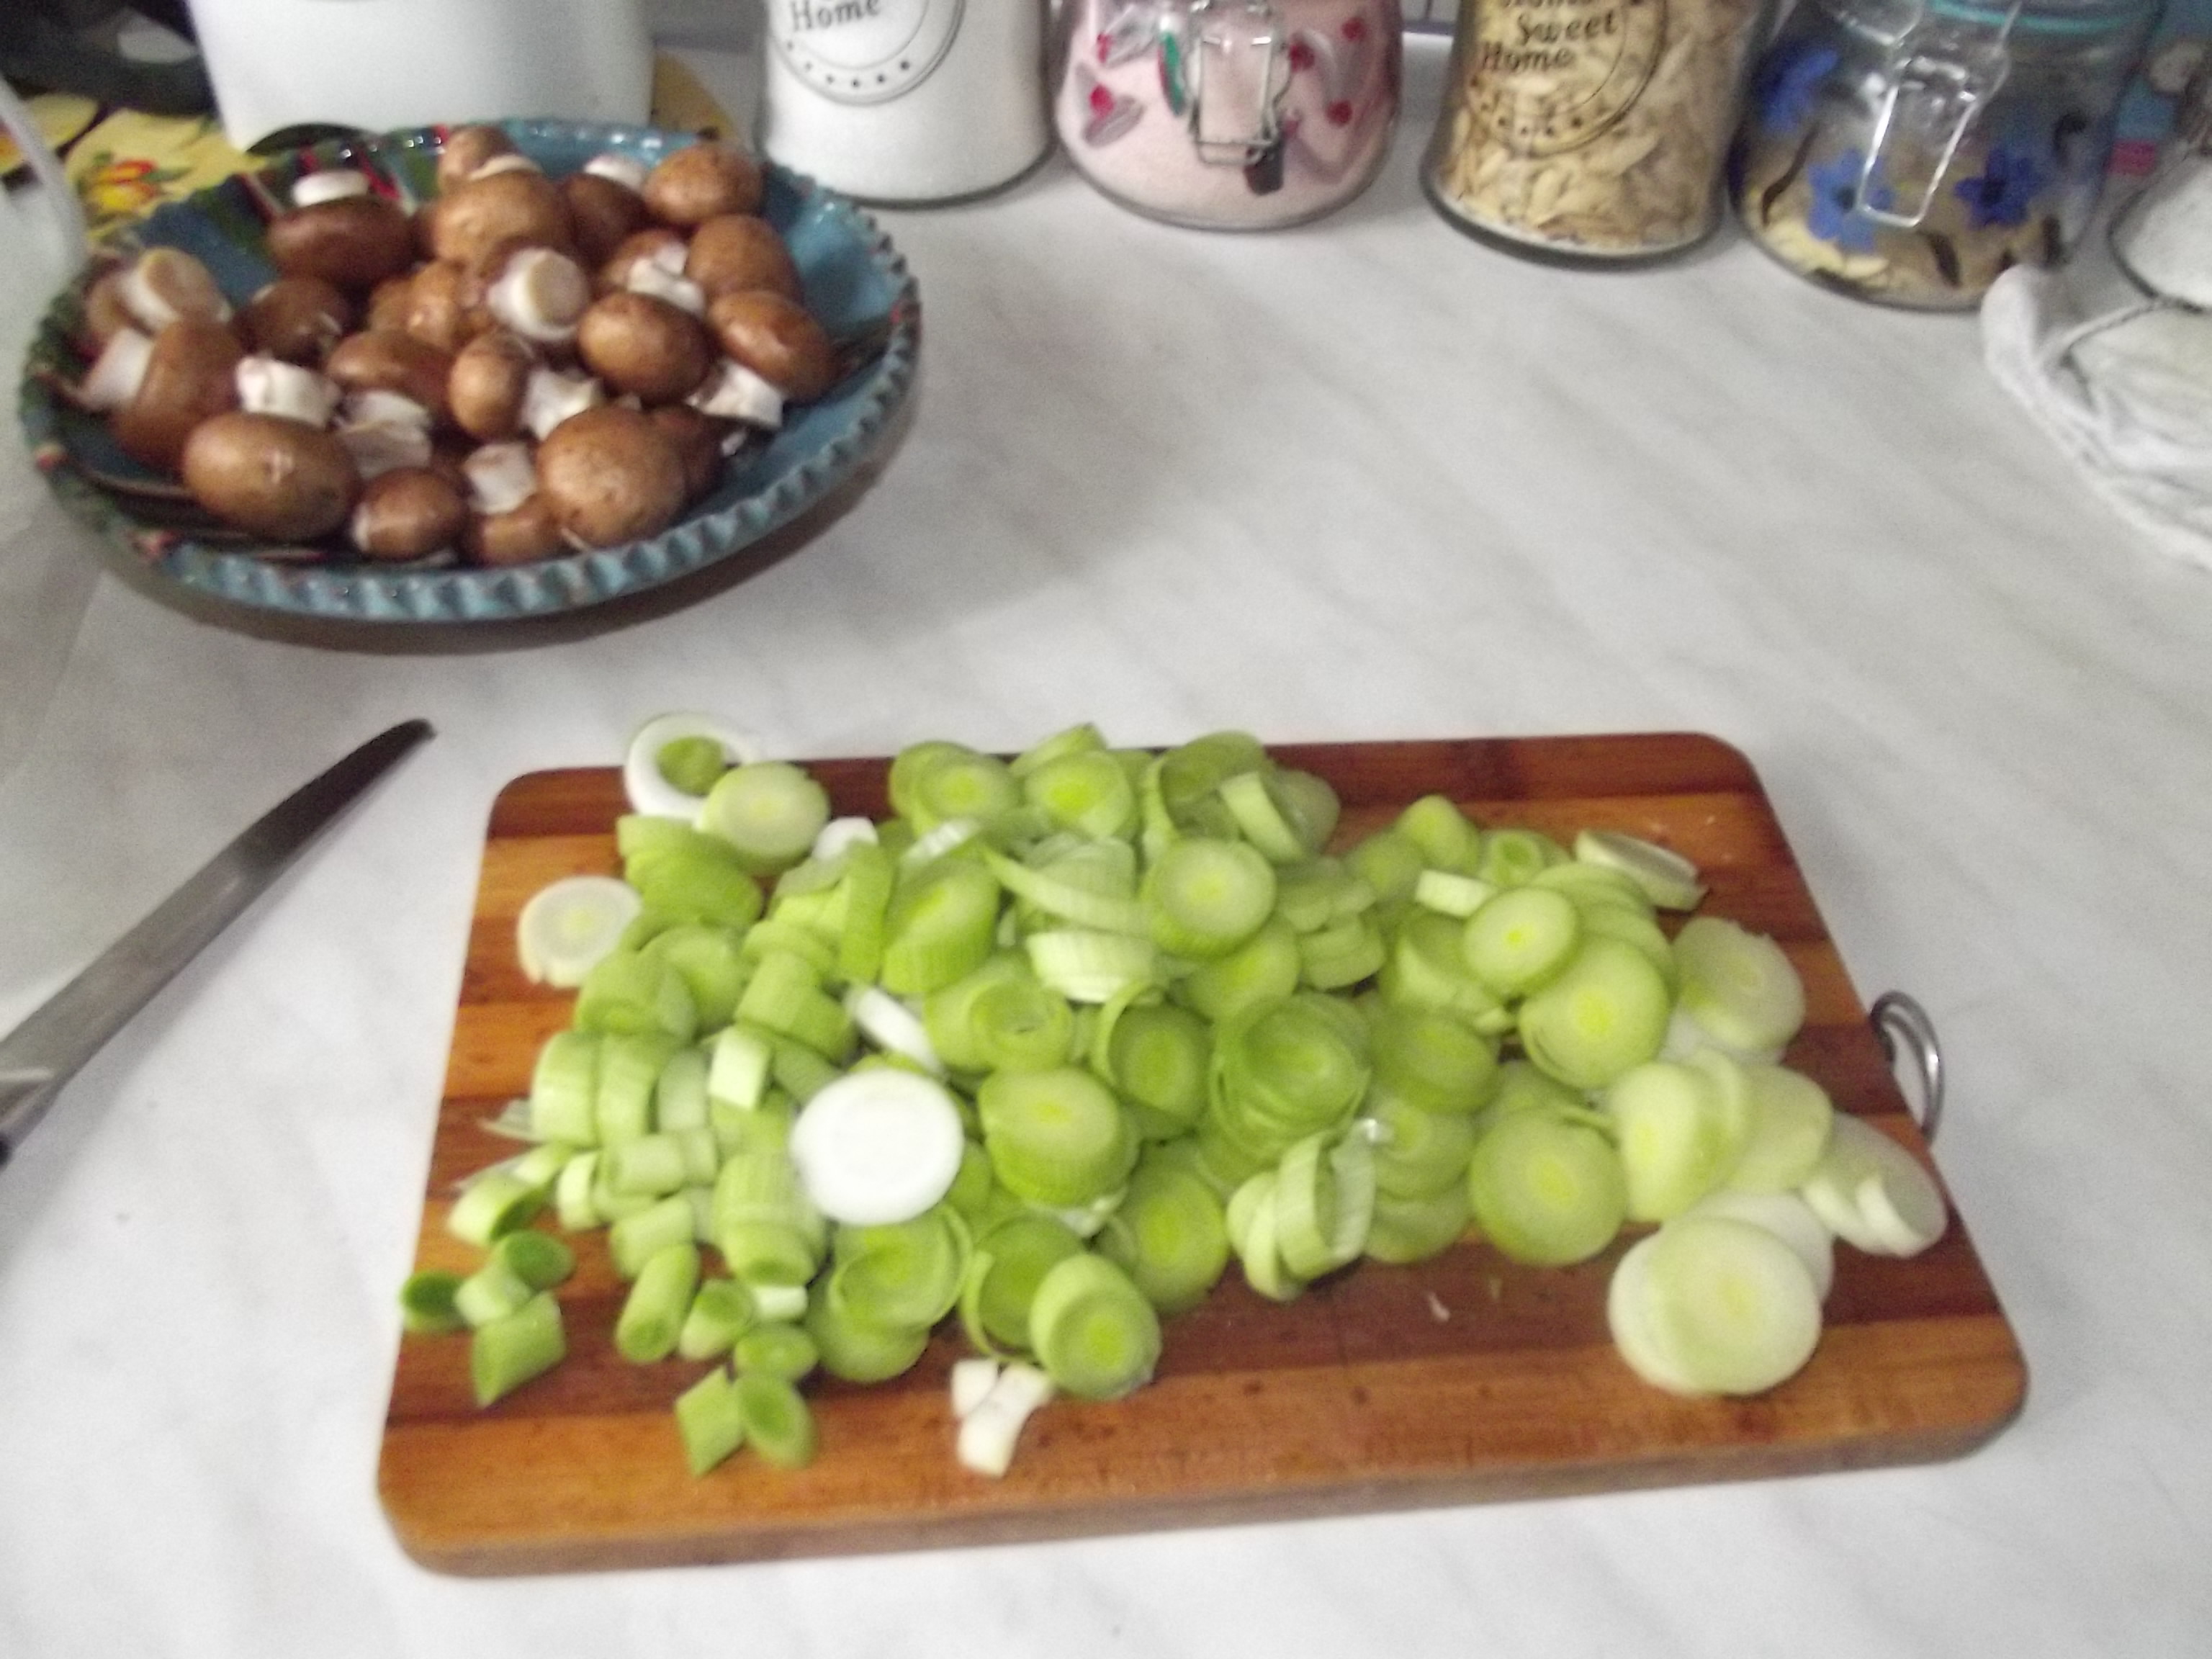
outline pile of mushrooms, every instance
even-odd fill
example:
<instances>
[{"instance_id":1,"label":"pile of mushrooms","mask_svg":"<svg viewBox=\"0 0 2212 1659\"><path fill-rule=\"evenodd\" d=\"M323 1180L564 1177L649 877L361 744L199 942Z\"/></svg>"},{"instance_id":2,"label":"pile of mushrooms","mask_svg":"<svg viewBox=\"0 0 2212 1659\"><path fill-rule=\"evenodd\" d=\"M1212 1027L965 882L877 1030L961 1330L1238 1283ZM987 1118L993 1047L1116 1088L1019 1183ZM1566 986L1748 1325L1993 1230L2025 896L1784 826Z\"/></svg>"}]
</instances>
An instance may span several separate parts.
<instances>
[{"instance_id":1,"label":"pile of mushrooms","mask_svg":"<svg viewBox=\"0 0 2212 1659\"><path fill-rule=\"evenodd\" d=\"M490 125L452 132L437 163L439 194L412 215L356 171L304 174L267 231L267 252L280 275L234 313L208 270L184 251L160 246L100 276L85 294L82 345L93 362L73 397L106 416L119 447L143 465L179 475L198 502L231 527L274 544L299 545L343 534L363 556L388 562L452 557L502 566L656 535L714 485L726 457L781 422L785 404L821 398L838 375L834 344L803 306L797 270L778 233L762 216L762 169L743 152L705 142L672 152L653 167L611 153L555 181Z\"/></svg>"}]
</instances>

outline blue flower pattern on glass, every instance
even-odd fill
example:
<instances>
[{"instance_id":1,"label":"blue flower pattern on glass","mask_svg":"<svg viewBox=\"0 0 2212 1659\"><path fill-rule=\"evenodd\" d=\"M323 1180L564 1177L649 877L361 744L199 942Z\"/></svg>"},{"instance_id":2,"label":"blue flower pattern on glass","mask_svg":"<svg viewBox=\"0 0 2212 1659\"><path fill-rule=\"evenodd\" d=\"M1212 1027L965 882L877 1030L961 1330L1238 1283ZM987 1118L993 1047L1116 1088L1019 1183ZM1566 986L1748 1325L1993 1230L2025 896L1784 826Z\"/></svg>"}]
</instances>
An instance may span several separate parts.
<instances>
[{"instance_id":1,"label":"blue flower pattern on glass","mask_svg":"<svg viewBox=\"0 0 2212 1659\"><path fill-rule=\"evenodd\" d=\"M1986 155L1982 173L1955 181L1952 193L1966 206L1971 226L1976 229L1996 226L2014 227L2024 223L2035 197L2051 179L2031 153L2000 143L1992 145Z\"/></svg>"},{"instance_id":2,"label":"blue flower pattern on glass","mask_svg":"<svg viewBox=\"0 0 2212 1659\"><path fill-rule=\"evenodd\" d=\"M1811 196L1805 223L1814 236L1847 252L1870 252L1874 248L1877 225L1859 211L1859 183L1866 162L1863 152L1855 148L1842 152L1830 161L1811 167L1808 174ZM1887 210L1894 203L1894 191L1876 179L1869 193L1872 206Z\"/></svg>"},{"instance_id":3,"label":"blue flower pattern on glass","mask_svg":"<svg viewBox=\"0 0 2212 1659\"><path fill-rule=\"evenodd\" d=\"M1814 115L1819 86L1837 68L1840 56L1833 46L1819 46L1771 58L1761 71L1756 93L1761 135L1771 138L1784 136L1808 123Z\"/></svg>"}]
</instances>

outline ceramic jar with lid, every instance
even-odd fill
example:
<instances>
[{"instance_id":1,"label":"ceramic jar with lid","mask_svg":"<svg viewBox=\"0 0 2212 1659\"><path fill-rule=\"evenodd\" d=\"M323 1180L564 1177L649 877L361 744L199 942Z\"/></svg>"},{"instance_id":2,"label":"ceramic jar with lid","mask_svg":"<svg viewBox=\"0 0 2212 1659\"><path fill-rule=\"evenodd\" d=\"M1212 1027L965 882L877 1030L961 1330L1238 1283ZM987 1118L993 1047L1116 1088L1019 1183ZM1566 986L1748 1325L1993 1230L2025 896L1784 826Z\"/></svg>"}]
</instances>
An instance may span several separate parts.
<instances>
[{"instance_id":1,"label":"ceramic jar with lid","mask_svg":"<svg viewBox=\"0 0 2212 1659\"><path fill-rule=\"evenodd\" d=\"M1053 58L1054 125L1072 162L1095 186L1121 204L1173 222L1208 228L1262 229L1310 221L1348 202L1370 183L1382 163L1399 111L1402 21L1398 0L1063 0Z\"/></svg>"},{"instance_id":2,"label":"ceramic jar with lid","mask_svg":"<svg viewBox=\"0 0 2212 1659\"><path fill-rule=\"evenodd\" d=\"M963 201L1000 189L1024 175L1051 148L1043 80L1046 0L765 0L767 51L759 137L761 148L770 158L865 202L915 205Z\"/></svg>"},{"instance_id":3,"label":"ceramic jar with lid","mask_svg":"<svg viewBox=\"0 0 2212 1659\"><path fill-rule=\"evenodd\" d=\"M1920 308L1972 308L1999 274L2015 264L2053 265L2067 257L2089 222L2106 173L2116 112L2157 14L2159 0L2021 0L1990 7L1971 0L1802 0L1763 58L1731 162L1732 189L1741 221L1754 242L1793 270L1830 289L1880 302Z\"/></svg>"},{"instance_id":4,"label":"ceramic jar with lid","mask_svg":"<svg viewBox=\"0 0 2212 1659\"><path fill-rule=\"evenodd\" d=\"M1723 164L1747 70L1768 28L1772 0L1462 0L1442 112L1423 172L1424 188L1449 223L1485 240L1532 257L1583 265L1628 265L1678 254L1709 236L1724 213Z\"/></svg>"}]
</instances>

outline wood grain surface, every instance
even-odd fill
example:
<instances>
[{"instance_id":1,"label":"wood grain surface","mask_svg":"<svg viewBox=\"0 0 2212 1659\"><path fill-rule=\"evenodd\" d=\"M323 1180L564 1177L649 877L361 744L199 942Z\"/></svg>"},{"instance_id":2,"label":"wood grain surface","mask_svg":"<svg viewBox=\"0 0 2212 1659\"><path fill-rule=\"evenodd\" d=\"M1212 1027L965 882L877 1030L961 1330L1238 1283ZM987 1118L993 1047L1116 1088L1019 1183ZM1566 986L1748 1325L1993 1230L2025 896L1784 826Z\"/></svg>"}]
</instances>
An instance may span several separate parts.
<instances>
[{"instance_id":1,"label":"wood grain surface","mask_svg":"<svg viewBox=\"0 0 2212 1659\"><path fill-rule=\"evenodd\" d=\"M945 1376L966 1346L951 1324L908 1375L881 1386L810 1383L823 1450L811 1468L787 1474L741 1453L702 1480L688 1476L670 1406L704 1364L628 1364L611 1342L622 1293L599 1234L580 1237L578 1273L560 1291L570 1358L487 1411L472 1404L465 1335L407 1337L398 1354L380 1461L380 1494L403 1547L426 1567L470 1575L558 1571L953 1546L1822 1471L1954 1457L1983 1443L2017 1414L2027 1387L2023 1358L1956 1213L1942 1242L1909 1262L1865 1256L1842 1244L1820 1351L1796 1378L1753 1400L1680 1400L1638 1382L1611 1348L1602 1309L1607 1279L1628 1240L1573 1270L1520 1268L1472 1239L1415 1267L1361 1263L1280 1305L1250 1292L1234 1267L1201 1309L1170 1322L1156 1383L1112 1405L1057 1400L1030 1420L1012 1474L994 1482L956 1464ZM1705 908L1778 939L1805 978L1809 1016L1786 1059L1820 1080L1836 1101L1926 1159L1926 1151L1755 775L1739 752L1705 736L1662 734L1279 747L1278 759L1328 777L1346 804L1338 843L1348 845L1421 793L1446 793L1487 825L1615 828L1668 843L1698 863L1711 887ZM607 769L537 773L510 784L494 805L419 1233L417 1267L469 1269L478 1255L444 1231L453 1182L512 1150L480 1124L527 1087L538 1044L567 1024L572 997L530 985L514 962L513 924L528 896L561 874L618 871L611 827L623 805L618 774ZM883 813L883 761L811 763L840 812Z\"/></svg>"}]
</instances>

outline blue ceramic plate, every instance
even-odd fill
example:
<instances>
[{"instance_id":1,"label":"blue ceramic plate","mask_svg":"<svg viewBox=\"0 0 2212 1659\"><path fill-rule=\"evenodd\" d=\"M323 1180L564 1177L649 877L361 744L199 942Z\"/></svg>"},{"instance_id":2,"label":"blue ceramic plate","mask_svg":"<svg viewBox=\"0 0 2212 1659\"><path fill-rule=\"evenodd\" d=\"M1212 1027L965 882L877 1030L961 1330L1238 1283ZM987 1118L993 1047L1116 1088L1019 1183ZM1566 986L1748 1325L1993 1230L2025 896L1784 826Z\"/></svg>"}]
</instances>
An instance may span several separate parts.
<instances>
[{"instance_id":1,"label":"blue ceramic plate","mask_svg":"<svg viewBox=\"0 0 2212 1659\"><path fill-rule=\"evenodd\" d=\"M379 567L341 556L267 548L207 532L205 519L173 483L123 457L100 422L55 394L54 382L80 379L87 363L70 339L82 314L81 289L66 290L47 311L32 348L21 395L21 415L34 460L67 506L152 574L195 598L260 613L395 624L497 623L568 613L655 588L727 557L798 517L852 476L881 446L913 383L921 324L917 287L888 238L853 204L799 176L770 166L763 214L782 234L801 272L808 308L840 342L866 342L872 353L822 400L793 407L772 441L730 461L720 487L668 532L629 545L505 568ZM389 181L409 204L433 196L440 133L427 130L319 146L157 210L134 230L137 246L173 245L206 263L234 305L242 303L275 275L263 249L269 202L288 200L289 185L303 171L355 166ZM638 127L538 121L505 124L519 149L557 178L606 150L631 154L648 165L693 137Z\"/></svg>"}]
</instances>

